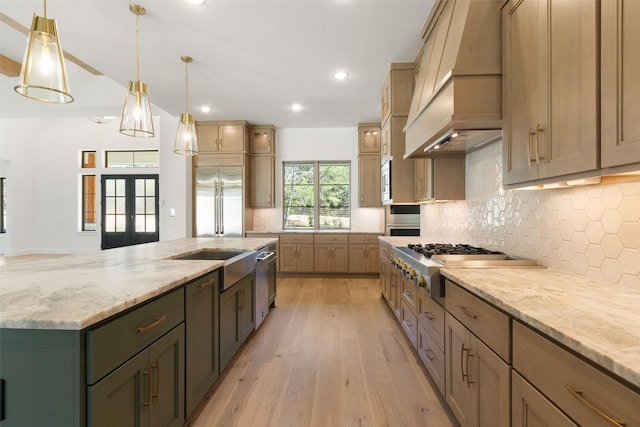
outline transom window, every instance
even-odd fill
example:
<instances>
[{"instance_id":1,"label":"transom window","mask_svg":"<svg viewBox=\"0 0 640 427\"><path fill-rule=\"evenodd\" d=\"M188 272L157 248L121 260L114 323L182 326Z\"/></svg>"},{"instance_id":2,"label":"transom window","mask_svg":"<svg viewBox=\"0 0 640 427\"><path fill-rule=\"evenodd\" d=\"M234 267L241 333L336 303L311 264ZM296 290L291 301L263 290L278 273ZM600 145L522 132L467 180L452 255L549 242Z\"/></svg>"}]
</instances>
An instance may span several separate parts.
<instances>
[{"instance_id":1,"label":"transom window","mask_svg":"<svg viewBox=\"0 0 640 427\"><path fill-rule=\"evenodd\" d=\"M319 162L284 162L283 167L283 229L336 230L350 230L350 202L351 198L350 189L350 162Z\"/></svg>"},{"instance_id":2,"label":"transom window","mask_svg":"<svg viewBox=\"0 0 640 427\"><path fill-rule=\"evenodd\" d=\"M105 166L108 168L156 168L159 166L158 155L158 150L141 150L139 151L106 151L105 156Z\"/></svg>"}]
</instances>

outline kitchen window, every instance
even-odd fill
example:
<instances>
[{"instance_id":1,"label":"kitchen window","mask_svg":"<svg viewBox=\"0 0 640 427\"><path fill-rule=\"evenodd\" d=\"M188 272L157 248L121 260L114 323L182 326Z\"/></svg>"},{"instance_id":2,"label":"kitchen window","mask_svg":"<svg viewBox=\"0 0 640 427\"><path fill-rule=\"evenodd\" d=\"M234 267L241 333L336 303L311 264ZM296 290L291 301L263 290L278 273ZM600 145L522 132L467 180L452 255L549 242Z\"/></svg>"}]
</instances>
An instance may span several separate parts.
<instances>
[{"instance_id":1,"label":"kitchen window","mask_svg":"<svg viewBox=\"0 0 640 427\"><path fill-rule=\"evenodd\" d=\"M7 212L6 205L6 177L0 177L0 233L6 233L7 216L6 213Z\"/></svg>"},{"instance_id":2,"label":"kitchen window","mask_svg":"<svg viewBox=\"0 0 640 427\"><path fill-rule=\"evenodd\" d=\"M350 187L350 162L320 162L283 162L283 229L320 230L350 230L350 202L351 198Z\"/></svg>"}]
</instances>

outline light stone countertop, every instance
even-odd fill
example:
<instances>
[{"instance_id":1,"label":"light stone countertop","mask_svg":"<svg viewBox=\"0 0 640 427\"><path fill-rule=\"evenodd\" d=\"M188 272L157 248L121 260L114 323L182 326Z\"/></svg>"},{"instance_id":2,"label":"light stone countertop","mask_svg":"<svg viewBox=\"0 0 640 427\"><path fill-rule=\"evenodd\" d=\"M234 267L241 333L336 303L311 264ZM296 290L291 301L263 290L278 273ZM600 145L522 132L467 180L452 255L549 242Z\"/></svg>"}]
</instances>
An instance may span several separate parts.
<instances>
[{"instance_id":1,"label":"light stone countertop","mask_svg":"<svg viewBox=\"0 0 640 427\"><path fill-rule=\"evenodd\" d=\"M61 256L7 264L0 266L0 328L81 330L111 316L184 284L189 281L221 267L224 261L174 260L169 258L203 249L214 249L255 251L277 241L273 238L185 238L106 250L90 254Z\"/></svg>"},{"instance_id":2,"label":"light stone countertop","mask_svg":"<svg viewBox=\"0 0 640 427\"><path fill-rule=\"evenodd\" d=\"M442 268L441 274L485 300L599 365L640 388L640 279L637 287L628 287L601 282L551 269L482 269Z\"/></svg>"}]
</instances>

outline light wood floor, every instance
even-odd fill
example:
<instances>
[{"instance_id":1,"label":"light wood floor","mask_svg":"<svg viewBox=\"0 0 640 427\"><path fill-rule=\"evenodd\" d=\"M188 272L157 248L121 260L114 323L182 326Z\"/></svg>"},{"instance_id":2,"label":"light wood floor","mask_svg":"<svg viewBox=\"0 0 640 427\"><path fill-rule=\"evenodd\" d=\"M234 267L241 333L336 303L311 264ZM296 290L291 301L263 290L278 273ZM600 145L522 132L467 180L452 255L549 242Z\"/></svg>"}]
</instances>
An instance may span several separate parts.
<instances>
[{"instance_id":1,"label":"light wood floor","mask_svg":"<svg viewBox=\"0 0 640 427\"><path fill-rule=\"evenodd\" d=\"M447 427L456 425L447 413L394 318L380 297L378 279L332 278L288 278L278 278L277 305L234 360L202 411L189 427L238 426L292 426L296 427L401 426Z\"/></svg>"}]
</instances>

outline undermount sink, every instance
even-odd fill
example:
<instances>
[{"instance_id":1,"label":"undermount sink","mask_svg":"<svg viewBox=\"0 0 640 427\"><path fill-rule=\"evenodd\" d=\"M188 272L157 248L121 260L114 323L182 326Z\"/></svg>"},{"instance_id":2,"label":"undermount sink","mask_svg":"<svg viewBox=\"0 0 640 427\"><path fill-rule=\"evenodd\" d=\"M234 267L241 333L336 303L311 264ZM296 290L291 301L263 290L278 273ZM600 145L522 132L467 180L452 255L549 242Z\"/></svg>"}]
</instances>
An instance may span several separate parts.
<instances>
[{"instance_id":1,"label":"undermount sink","mask_svg":"<svg viewBox=\"0 0 640 427\"><path fill-rule=\"evenodd\" d=\"M172 257L172 259L179 260L229 260L235 257L239 257L242 255L250 254L252 252L242 251L233 251L209 249L205 249L199 251Z\"/></svg>"},{"instance_id":2,"label":"undermount sink","mask_svg":"<svg viewBox=\"0 0 640 427\"><path fill-rule=\"evenodd\" d=\"M220 276L220 291L226 290L248 274L255 270L257 254L257 252L252 251L214 249L209 248L178 255L169 258L173 260L213 260L224 261Z\"/></svg>"}]
</instances>

